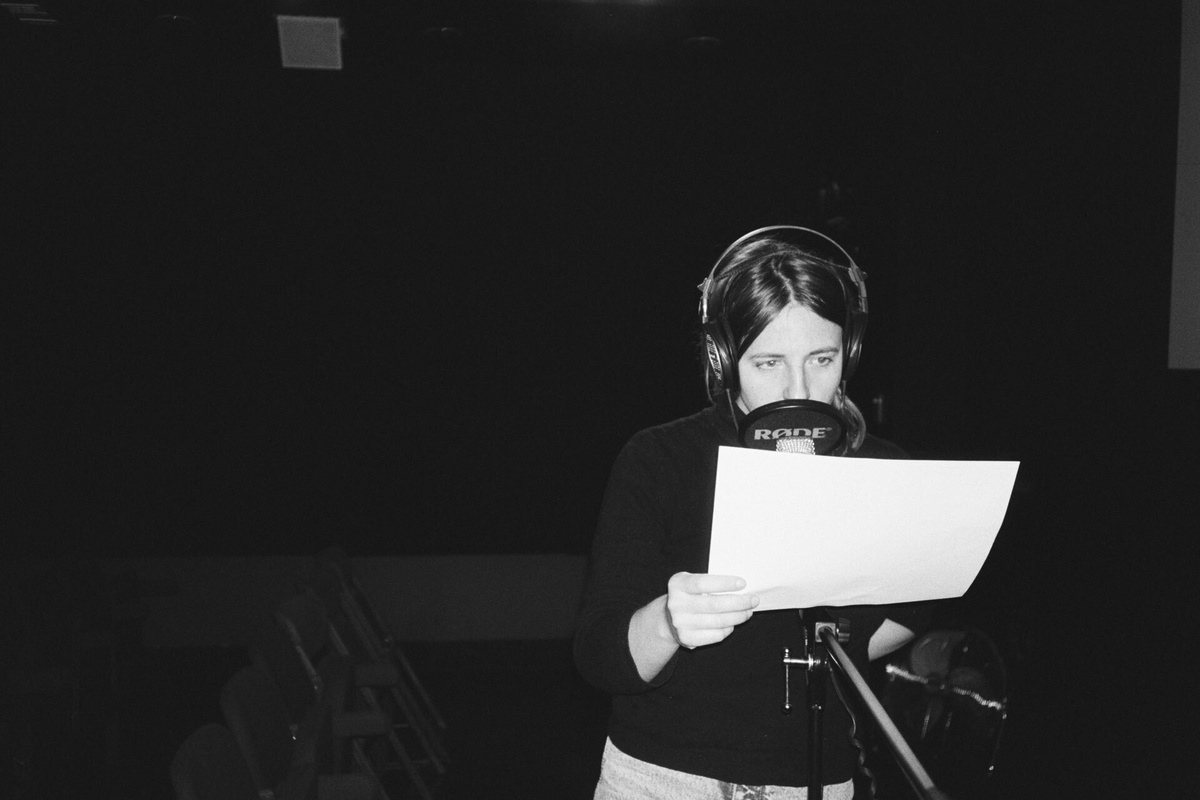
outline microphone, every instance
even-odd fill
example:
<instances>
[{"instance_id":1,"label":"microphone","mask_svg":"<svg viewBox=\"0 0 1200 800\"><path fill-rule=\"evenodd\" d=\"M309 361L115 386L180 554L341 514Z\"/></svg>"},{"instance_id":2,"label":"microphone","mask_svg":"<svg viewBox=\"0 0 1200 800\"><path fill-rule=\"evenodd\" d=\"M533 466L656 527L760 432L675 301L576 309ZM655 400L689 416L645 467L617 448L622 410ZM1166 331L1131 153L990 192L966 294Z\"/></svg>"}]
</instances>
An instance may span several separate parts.
<instances>
[{"instance_id":1,"label":"microphone","mask_svg":"<svg viewBox=\"0 0 1200 800\"><path fill-rule=\"evenodd\" d=\"M795 436L786 436L775 440L775 450L779 452L796 453L801 454L812 455L816 454L815 441L811 437Z\"/></svg>"},{"instance_id":2,"label":"microphone","mask_svg":"<svg viewBox=\"0 0 1200 800\"><path fill-rule=\"evenodd\" d=\"M826 455L836 452L846 439L848 424L840 412L830 404L811 400L782 400L762 406L747 414L739 427L739 437L743 446L780 452Z\"/></svg>"}]
</instances>

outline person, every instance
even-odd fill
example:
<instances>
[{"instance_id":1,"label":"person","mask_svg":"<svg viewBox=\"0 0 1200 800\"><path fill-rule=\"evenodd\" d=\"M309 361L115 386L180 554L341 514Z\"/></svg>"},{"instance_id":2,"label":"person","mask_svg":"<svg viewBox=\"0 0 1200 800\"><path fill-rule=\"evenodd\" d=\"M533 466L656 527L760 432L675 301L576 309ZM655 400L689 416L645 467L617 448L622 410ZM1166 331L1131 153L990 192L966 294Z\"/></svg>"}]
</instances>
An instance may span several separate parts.
<instances>
[{"instance_id":1,"label":"person","mask_svg":"<svg viewBox=\"0 0 1200 800\"><path fill-rule=\"evenodd\" d=\"M719 445L739 445L738 425L754 409L783 400L814 400L834 406L847 421L847 435L836 456L904 458L901 448L867 433L864 418L844 390L860 356L867 311L865 278L846 251L820 232L792 226L774 226L747 233L726 250L700 288L709 406L701 412L636 433L617 456L604 496L574 641L575 664L587 681L612 695L612 707L595 800L647 800L808 797L808 721L803 702L785 716L782 650L803 653L802 613L792 610L755 611L759 598L743 592L743 577L706 574ZM859 667L904 645L928 617L928 607L915 605L830 608L850 637L844 648ZM820 761L824 798L851 798L858 753L850 737L852 718L840 702L825 703Z\"/></svg>"}]
</instances>

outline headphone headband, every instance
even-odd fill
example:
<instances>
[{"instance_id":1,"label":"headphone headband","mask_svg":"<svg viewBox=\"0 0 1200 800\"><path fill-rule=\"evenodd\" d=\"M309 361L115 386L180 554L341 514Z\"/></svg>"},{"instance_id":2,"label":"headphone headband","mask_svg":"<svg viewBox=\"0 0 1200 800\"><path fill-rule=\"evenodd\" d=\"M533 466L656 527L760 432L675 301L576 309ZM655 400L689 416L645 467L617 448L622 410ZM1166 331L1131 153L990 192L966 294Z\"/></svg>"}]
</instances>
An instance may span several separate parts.
<instances>
[{"instance_id":1,"label":"headphone headband","mask_svg":"<svg viewBox=\"0 0 1200 800\"><path fill-rule=\"evenodd\" d=\"M843 323L843 382L849 379L857 366L866 325L868 308L865 275L847 251L829 236L808 228L789 225L761 227L744 235L727 247L699 287L701 293L699 312L713 379L710 391L714 393L736 388L737 365L736 344L727 320L724 306L725 296L731 282L745 271L750 265L726 272L730 259L747 245L764 240L773 240L799 248L812 260L831 270L842 287L846 310L846 318Z\"/></svg>"}]
</instances>

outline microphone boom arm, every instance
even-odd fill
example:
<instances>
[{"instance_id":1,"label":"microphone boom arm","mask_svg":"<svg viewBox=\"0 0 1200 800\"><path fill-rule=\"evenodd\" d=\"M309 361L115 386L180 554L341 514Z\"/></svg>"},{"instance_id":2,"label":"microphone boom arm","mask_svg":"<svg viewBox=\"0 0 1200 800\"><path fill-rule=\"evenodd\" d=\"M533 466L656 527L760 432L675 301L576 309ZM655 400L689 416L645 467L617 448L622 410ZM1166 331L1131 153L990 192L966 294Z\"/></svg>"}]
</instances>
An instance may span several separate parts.
<instances>
[{"instance_id":1,"label":"microphone boom arm","mask_svg":"<svg viewBox=\"0 0 1200 800\"><path fill-rule=\"evenodd\" d=\"M923 800L949 800L948 796L939 790L865 680L838 641L836 624L829 622L817 622L815 626L816 638L825 644L833 664L847 677L867 708L875 719L888 745L896 757L913 788Z\"/></svg>"}]
</instances>

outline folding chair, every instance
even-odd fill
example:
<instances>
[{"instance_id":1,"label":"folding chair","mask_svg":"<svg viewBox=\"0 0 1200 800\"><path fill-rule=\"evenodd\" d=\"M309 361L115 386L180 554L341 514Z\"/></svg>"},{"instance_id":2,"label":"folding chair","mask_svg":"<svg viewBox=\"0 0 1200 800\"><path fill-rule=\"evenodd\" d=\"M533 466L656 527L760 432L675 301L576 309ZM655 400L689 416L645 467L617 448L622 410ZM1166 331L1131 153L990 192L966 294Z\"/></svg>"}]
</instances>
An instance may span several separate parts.
<instances>
[{"instance_id":1,"label":"folding chair","mask_svg":"<svg viewBox=\"0 0 1200 800\"><path fill-rule=\"evenodd\" d=\"M351 593L344 587L341 570L330 560L319 558L314 561L311 572L299 580L300 587L314 593L320 600L328 619L330 643L338 653L354 657L361 684L373 686L390 701L387 709L403 721L402 726L415 739L438 774L444 775L449 758L441 737L445 726L403 655L380 649L370 634L367 622L362 618Z\"/></svg>"},{"instance_id":2,"label":"folding chair","mask_svg":"<svg viewBox=\"0 0 1200 800\"><path fill-rule=\"evenodd\" d=\"M376 658L391 660L397 665L405 682L417 700L416 708L420 714L431 722L431 729L446 731L447 725L411 665L403 650L365 589L351 561L344 551L336 547L329 547L317 555L316 562L332 569L338 578L341 604L347 619L353 627L362 646Z\"/></svg>"},{"instance_id":3,"label":"folding chair","mask_svg":"<svg viewBox=\"0 0 1200 800\"><path fill-rule=\"evenodd\" d=\"M371 766L365 756L365 741L385 737L391 731L391 720L380 710L363 710L349 707L350 687L347 676L334 669L334 662L327 665L324 673L310 672L311 666L293 645L289 636L273 616L260 619L252 625L246 642L251 664L270 678L277 689L293 736L299 735L301 729L328 731L328 736L318 737L314 757L322 771L334 774L344 772L351 757L366 771Z\"/></svg>"},{"instance_id":4,"label":"folding chair","mask_svg":"<svg viewBox=\"0 0 1200 800\"><path fill-rule=\"evenodd\" d=\"M380 663L363 663L347 652L340 652L331 639L337 633L331 627L324 605L313 590L307 590L281 602L275 612L275 619L290 640L295 657L302 666L318 695L335 691L347 697L355 690L365 705L358 710L335 709L334 722L335 735L339 733L339 720L348 720L352 722L358 718L386 720L387 731L383 741L387 744L378 743L372 752L381 757L381 771L403 768L419 796L425 800L432 800L432 788L420 768L434 765L436 775L431 777L440 778L443 768L426 759L414 759L397 734L398 727L381 703L377 691L388 684L394 685L396 675L393 670L380 669ZM370 768L371 760L359 742L354 753L360 763Z\"/></svg>"}]
</instances>

